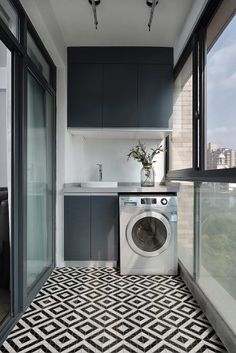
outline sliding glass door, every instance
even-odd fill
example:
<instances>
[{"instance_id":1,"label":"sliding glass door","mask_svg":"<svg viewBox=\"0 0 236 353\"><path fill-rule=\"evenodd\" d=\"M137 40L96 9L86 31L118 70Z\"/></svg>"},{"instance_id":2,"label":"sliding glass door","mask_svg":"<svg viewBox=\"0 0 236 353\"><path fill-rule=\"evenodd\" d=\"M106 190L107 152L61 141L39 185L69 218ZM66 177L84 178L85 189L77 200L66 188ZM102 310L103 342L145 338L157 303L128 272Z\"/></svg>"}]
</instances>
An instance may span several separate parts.
<instances>
[{"instance_id":1,"label":"sliding glass door","mask_svg":"<svg viewBox=\"0 0 236 353\"><path fill-rule=\"evenodd\" d=\"M52 190L53 180L53 138L52 134L53 124L53 110L52 97L33 75L28 72L27 79L27 174L27 267L27 289L30 290L44 272L52 266L53 230L53 194Z\"/></svg>"},{"instance_id":2,"label":"sliding glass door","mask_svg":"<svg viewBox=\"0 0 236 353\"><path fill-rule=\"evenodd\" d=\"M55 198L56 131L55 103L56 97L56 68L50 56L19 1L11 0L0 0L0 345L13 326L38 292L54 268Z\"/></svg>"}]
</instances>

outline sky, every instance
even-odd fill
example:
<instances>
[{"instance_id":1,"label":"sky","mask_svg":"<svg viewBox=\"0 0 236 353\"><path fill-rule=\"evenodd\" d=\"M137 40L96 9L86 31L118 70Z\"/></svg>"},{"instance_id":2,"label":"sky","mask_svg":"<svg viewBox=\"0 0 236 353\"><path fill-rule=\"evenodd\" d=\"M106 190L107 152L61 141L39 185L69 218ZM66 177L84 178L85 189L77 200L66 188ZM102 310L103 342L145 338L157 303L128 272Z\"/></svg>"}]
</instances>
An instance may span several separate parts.
<instances>
[{"instance_id":1,"label":"sky","mask_svg":"<svg viewBox=\"0 0 236 353\"><path fill-rule=\"evenodd\" d=\"M217 143L222 147L226 147L236 149L236 15L234 17L213 46L209 52L207 58L207 136L208 142Z\"/></svg>"}]
</instances>

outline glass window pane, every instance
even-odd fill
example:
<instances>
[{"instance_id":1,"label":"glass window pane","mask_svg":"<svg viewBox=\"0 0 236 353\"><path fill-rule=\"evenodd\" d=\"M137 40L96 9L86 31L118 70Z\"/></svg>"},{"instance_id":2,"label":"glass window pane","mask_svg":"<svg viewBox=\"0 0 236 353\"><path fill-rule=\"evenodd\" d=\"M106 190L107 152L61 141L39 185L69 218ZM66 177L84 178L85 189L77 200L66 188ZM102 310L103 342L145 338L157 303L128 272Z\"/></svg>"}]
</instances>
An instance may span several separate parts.
<instances>
[{"instance_id":1,"label":"glass window pane","mask_svg":"<svg viewBox=\"0 0 236 353\"><path fill-rule=\"evenodd\" d=\"M185 267L192 276L193 272L194 240L194 183L190 182L180 182L180 188L178 194L178 256L180 260Z\"/></svg>"},{"instance_id":2,"label":"glass window pane","mask_svg":"<svg viewBox=\"0 0 236 353\"><path fill-rule=\"evenodd\" d=\"M206 113L207 119L207 162L206 169L218 169L231 168L236 166L236 138L235 140L236 128L235 114L236 108L236 21L235 15L225 29L209 49L207 56L207 109ZM212 42L212 25L209 31L209 36L208 43Z\"/></svg>"},{"instance_id":3,"label":"glass window pane","mask_svg":"<svg viewBox=\"0 0 236 353\"><path fill-rule=\"evenodd\" d=\"M202 183L198 191L200 194L200 213L199 217L200 225L201 252L199 284L203 290L232 329L236 334L236 241L236 184L226 183Z\"/></svg>"},{"instance_id":4,"label":"glass window pane","mask_svg":"<svg viewBox=\"0 0 236 353\"><path fill-rule=\"evenodd\" d=\"M0 17L14 35L18 38L18 17L17 13L15 9L12 5L8 0L0 0Z\"/></svg>"},{"instance_id":5,"label":"glass window pane","mask_svg":"<svg viewBox=\"0 0 236 353\"><path fill-rule=\"evenodd\" d=\"M11 77L12 79L11 70L11 53L0 40L0 324L6 316L10 315L11 304L10 281L10 272L11 260L10 255L11 233L10 221L11 219L11 158L11 145L12 141L11 122Z\"/></svg>"},{"instance_id":6,"label":"glass window pane","mask_svg":"<svg viewBox=\"0 0 236 353\"><path fill-rule=\"evenodd\" d=\"M28 75L28 97L27 130L27 283L28 289L38 278L38 276L52 264L52 231L53 227L52 200L52 106L52 98L29 73Z\"/></svg>"},{"instance_id":7,"label":"glass window pane","mask_svg":"<svg viewBox=\"0 0 236 353\"><path fill-rule=\"evenodd\" d=\"M27 34L27 52L30 57L39 70L41 72L48 82L50 81L50 67L46 60L39 49L31 35L28 32Z\"/></svg>"},{"instance_id":8,"label":"glass window pane","mask_svg":"<svg viewBox=\"0 0 236 353\"><path fill-rule=\"evenodd\" d=\"M176 170L188 168L192 168L192 98L193 94L192 81L192 54L191 54L185 64L177 78L175 82L174 89L174 98L173 117L172 115L173 123L173 129L170 147L170 170Z\"/></svg>"}]
</instances>

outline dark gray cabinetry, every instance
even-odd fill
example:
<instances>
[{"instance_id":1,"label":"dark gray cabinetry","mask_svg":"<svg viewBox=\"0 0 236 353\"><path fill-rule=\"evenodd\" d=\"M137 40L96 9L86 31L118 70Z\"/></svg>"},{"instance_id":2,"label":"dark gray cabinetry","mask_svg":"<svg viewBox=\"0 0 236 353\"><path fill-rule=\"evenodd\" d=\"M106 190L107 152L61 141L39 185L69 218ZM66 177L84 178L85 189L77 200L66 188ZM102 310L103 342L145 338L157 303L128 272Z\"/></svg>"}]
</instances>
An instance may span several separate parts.
<instances>
[{"instance_id":1,"label":"dark gray cabinetry","mask_svg":"<svg viewBox=\"0 0 236 353\"><path fill-rule=\"evenodd\" d=\"M137 65L131 64L104 64L104 83L103 118L103 127L133 127L137 126L138 122L137 99Z\"/></svg>"},{"instance_id":2,"label":"dark gray cabinetry","mask_svg":"<svg viewBox=\"0 0 236 353\"><path fill-rule=\"evenodd\" d=\"M140 127L151 127L164 128L168 127L168 121L172 113L172 105L173 107L172 97L173 85L172 87L173 75L173 70L171 66L167 65L139 65L138 97L139 118L138 125Z\"/></svg>"},{"instance_id":3,"label":"dark gray cabinetry","mask_svg":"<svg viewBox=\"0 0 236 353\"><path fill-rule=\"evenodd\" d=\"M84 196L65 196L64 199L64 258L66 261L87 260L90 258L90 201L91 203L90 197Z\"/></svg>"},{"instance_id":4,"label":"dark gray cabinetry","mask_svg":"<svg viewBox=\"0 0 236 353\"><path fill-rule=\"evenodd\" d=\"M117 261L118 257L118 203L117 196L83 196L78 195L74 196L64 196L64 215L65 213L64 228L64 259L67 261L87 261L92 260L109 261Z\"/></svg>"},{"instance_id":5,"label":"dark gray cabinetry","mask_svg":"<svg viewBox=\"0 0 236 353\"><path fill-rule=\"evenodd\" d=\"M169 119L172 113L173 77L173 48L121 47L79 47L77 48L68 48L68 127L85 127L89 128L98 127L124 127L169 128Z\"/></svg>"},{"instance_id":6,"label":"dark gray cabinetry","mask_svg":"<svg viewBox=\"0 0 236 353\"><path fill-rule=\"evenodd\" d=\"M103 94L102 90L103 84L103 68L101 64L87 64L81 63L78 65L73 63L68 66L68 127L102 127L102 104Z\"/></svg>"},{"instance_id":7,"label":"dark gray cabinetry","mask_svg":"<svg viewBox=\"0 0 236 353\"><path fill-rule=\"evenodd\" d=\"M113 196L92 196L91 199L91 260L117 260L118 256L118 202L117 197Z\"/></svg>"}]
</instances>

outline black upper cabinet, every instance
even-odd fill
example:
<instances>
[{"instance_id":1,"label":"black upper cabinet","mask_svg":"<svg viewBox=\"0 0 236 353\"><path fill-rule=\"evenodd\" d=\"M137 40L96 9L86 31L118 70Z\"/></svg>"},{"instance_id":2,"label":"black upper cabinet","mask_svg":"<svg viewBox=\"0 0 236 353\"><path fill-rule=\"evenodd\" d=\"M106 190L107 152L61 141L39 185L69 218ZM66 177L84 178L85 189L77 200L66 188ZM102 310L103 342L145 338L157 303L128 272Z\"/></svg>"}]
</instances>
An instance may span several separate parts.
<instances>
[{"instance_id":1,"label":"black upper cabinet","mask_svg":"<svg viewBox=\"0 0 236 353\"><path fill-rule=\"evenodd\" d=\"M68 127L127 127L168 128L168 122L172 112L173 78L173 48L112 47L80 47L76 48L68 48Z\"/></svg>"},{"instance_id":2,"label":"black upper cabinet","mask_svg":"<svg viewBox=\"0 0 236 353\"><path fill-rule=\"evenodd\" d=\"M104 86L103 109L103 127L132 127L137 126L138 122L137 101L137 65L131 64L104 64Z\"/></svg>"},{"instance_id":3,"label":"black upper cabinet","mask_svg":"<svg viewBox=\"0 0 236 353\"><path fill-rule=\"evenodd\" d=\"M138 97L139 118L138 125L140 127L151 127L164 128L168 127L168 123L170 116L171 118L173 104L172 99L173 83L173 71L172 66L166 65L139 65Z\"/></svg>"},{"instance_id":4,"label":"black upper cabinet","mask_svg":"<svg viewBox=\"0 0 236 353\"><path fill-rule=\"evenodd\" d=\"M68 127L102 127L102 100L103 94L102 90L103 84L103 66L100 64L75 64L73 63L68 65Z\"/></svg>"}]
</instances>

